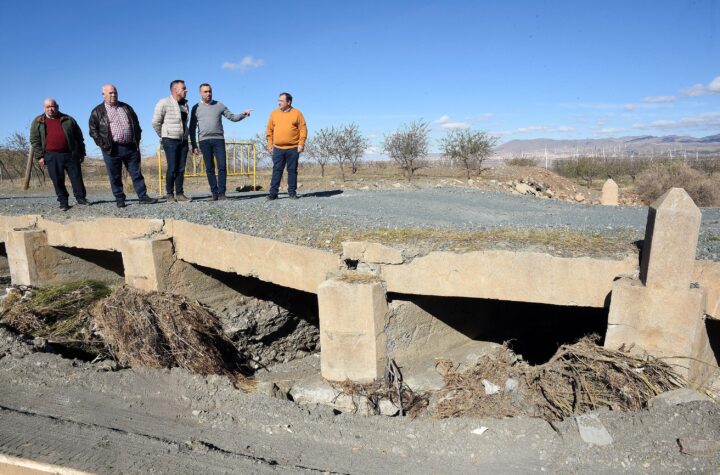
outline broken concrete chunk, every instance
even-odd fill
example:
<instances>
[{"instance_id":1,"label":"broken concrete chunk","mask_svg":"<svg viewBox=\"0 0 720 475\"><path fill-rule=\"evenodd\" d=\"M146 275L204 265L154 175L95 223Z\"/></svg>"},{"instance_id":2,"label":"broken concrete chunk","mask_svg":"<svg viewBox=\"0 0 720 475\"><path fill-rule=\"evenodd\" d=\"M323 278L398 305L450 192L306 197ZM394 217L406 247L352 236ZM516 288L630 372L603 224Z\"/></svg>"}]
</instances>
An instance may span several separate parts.
<instances>
[{"instance_id":1,"label":"broken concrete chunk","mask_svg":"<svg viewBox=\"0 0 720 475\"><path fill-rule=\"evenodd\" d=\"M613 439L596 414L591 413L580 415L575 417L580 435L583 441L590 444L601 446L605 446L612 443Z\"/></svg>"},{"instance_id":2,"label":"broken concrete chunk","mask_svg":"<svg viewBox=\"0 0 720 475\"><path fill-rule=\"evenodd\" d=\"M720 454L720 441L716 440L712 440L688 438L682 438L677 440L681 453L688 455L711 457Z\"/></svg>"},{"instance_id":3,"label":"broken concrete chunk","mask_svg":"<svg viewBox=\"0 0 720 475\"><path fill-rule=\"evenodd\" d=\"M655 406L659 403L671 406L682 404L694 401L712 401L712 399L705 395L691 388L681 388L669 391L660 394L652 398L648 402L648 406L651 407Z\"/></svg>"}]
</instances>

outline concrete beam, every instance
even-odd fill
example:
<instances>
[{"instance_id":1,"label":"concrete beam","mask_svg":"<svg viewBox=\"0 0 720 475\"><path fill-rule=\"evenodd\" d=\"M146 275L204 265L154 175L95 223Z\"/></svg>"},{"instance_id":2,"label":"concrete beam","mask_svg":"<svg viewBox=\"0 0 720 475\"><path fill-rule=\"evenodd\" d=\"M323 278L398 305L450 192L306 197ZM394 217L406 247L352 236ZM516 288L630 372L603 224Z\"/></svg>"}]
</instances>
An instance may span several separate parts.
<instances>
[{"instance_id":1,"label":"concrete beam","mask_svg":"<svg viewBox=\"0 0 720 475\"><path fill-rule=\"evenodd\" d=\"M328 273L335 272L339 269L339 260L337 255L329 252L232 232L182 221L166 222L166 230L173 238L177 258L187 262L245 276L250 276L287 287L317 294L318 287L327 277Z\"/></svg>"},{"instance_id":2,"label":"concrete beam","mask_svg":"<svg viewBox=\"0 0 720 475\"><path fill-rule=\"evenodd\" d=\"M695 263L692 281L698 283L700 287L706 290L707 294L707 305L705 310L706 314L720 320L720 262L706 261L696 261Z\"/></svg>"},{"instance_id":3,"label":"concrete beam","mask_svg":"<svg viewBox=\"0 0 720 475\"><path fill-rule=\"evenodd\" d=\"M359 382L371 382L383 377L387 357L386 338L384 330L388 307L384 288L380 282L363 283L353 283L334 279L323 282L318 289L321 356L321 373L324 378L334 381L343 381L347 379Z\"/></svg>"},{"instance_id":4,"label":"concrete beam","mask_svg":"<svg viewBox=\"0 0 720 475\"><path fill-rule=\"evenodd\" d=\"M43 218L37 220L37 228L47 231L48 245L62 247L73 247L98 250L121 251L126 242L131 239L161 234L163 230L164 221L156 219L99 218L88 221L72 221L65 223L61 223Z\"/></svg>"},{"instance_id":5,"label":"concrete beam","mask_svg":"<svg viewBox=\"0 0 720 475\"><path fill-rule=\"evenodd\" d=\"M422 295L451 296L540 303L568 306L604 307L614 279L618 276L637 272L637 258L631 257L621 260L608 260L588 258L562 258L539 253L499 251L478 251L460 254L449 252L433 252L401 266L382 266L379 275L386 284L388 292Z\"/></svg>"}]
</instances>

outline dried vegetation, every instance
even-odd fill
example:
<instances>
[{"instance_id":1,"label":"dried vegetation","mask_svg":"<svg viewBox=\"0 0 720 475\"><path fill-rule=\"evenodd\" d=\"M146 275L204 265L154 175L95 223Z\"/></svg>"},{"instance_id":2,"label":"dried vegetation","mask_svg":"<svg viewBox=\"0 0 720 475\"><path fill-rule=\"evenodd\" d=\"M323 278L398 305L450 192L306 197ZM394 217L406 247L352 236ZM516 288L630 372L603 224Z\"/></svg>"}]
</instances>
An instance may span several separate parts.
<instances>
[{"instance_id":1,"label":"dried vegetation","mask_svg":"<svg viewBox=\"0 0 720 475\"><path fill-rule=\"evenodd\" d=\"M663 392L685 386L686 382L665 362L649 356L641 356L605 349L592 338L585 338L574 344L561 346L551 360L540 366L531 366L518 358L505 346L486 356L474 367L460 371L449 361L440 361L437 368L444 376L446 387L438 393L435 411L438 417L475 416L508 416L525 415L544 418L551 421L605 407L615 410L637 410L643 408L649 399ZM488 395L486 389L487 381L499 387L498 393Z\"/></svg>"}]
</instances>

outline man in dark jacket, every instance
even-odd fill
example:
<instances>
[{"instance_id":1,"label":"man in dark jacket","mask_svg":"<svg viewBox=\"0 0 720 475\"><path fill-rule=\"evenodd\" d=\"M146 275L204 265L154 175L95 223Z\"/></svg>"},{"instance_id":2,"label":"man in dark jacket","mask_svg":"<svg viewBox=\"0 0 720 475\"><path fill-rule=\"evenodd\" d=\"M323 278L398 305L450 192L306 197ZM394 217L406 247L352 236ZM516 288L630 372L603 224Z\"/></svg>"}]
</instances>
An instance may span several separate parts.
<instances>
[{"instance_id":1,"label":"man in dark jacket","mask_svg":"<svg viewBox=\"0 0 720 475\"><path fill-rule=\"evenodd\" d=\"M122 167L125 166L133 182L133 186L141 204L150 204L157 203L157 199L148 196L144 178L141 171L141 158L139 146L141 138L141 130L137 116L133 109L128 104L118 101L118 95L116 87L111 84L105 84L102 88L103 102L92 110L89 121L89 133L102 152L114 197L119 208L125 207L126 196L123 190L122 175Z\"/></svg>"},{"instance_id":2,"label":"man in dark jacket","mask_svg":"<svg viewBox=\"0 0 720 475\"><path fill-rule=\"evenodd\" d=\"M41 167L47 167L48 173L53 183L61 211L66 211L70 209L68 202L69 195L65 185L65 178L66 172L70 179L76 201L80 205L89 205L86 196L86 191L82 177L81 164L84 160L86 151L82 132L77 123L71 116L60 113L58 104L54 99L49 98L44 101L44 108L45 112L34 119L30 128L30 141L34 155Z\"/></svg>"}]
</instances>

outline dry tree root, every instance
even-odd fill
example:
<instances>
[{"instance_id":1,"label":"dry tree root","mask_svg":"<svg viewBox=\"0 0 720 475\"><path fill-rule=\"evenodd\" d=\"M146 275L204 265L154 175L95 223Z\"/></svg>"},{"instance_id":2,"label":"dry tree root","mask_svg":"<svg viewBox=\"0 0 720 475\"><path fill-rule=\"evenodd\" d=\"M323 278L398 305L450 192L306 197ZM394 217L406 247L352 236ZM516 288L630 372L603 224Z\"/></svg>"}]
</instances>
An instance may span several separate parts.
<instances>
[{"instance_id":1,"label":"dry tree root","mask_svg":"<svg viewBox=\"0 0 720 475\"><path fill-rule=\"evenodd\" d=\"M453 417L462 415L481 416L512 416L521 414L538 417L551 421L605 407L617 410L638 410L645 406L648 400L660 393L687 385L686 381L674 371L670 365L653 357L636 355L606 349L598 345L596 337L586 337L574 344L561 346L553 357L545 364L533 367L522 361L516 361L511 350L504 347L485 357L473 368L467 371L456 371L451 363L443 360L439 364L439 369L445 380L446 386L439 392L435 409L436 415L440 417ZM513 391L500 391L496 394L488 395L482 382L483 378L502 387L508 379L515 379L519 386Z\"/></svg>"},{"instance_id":2,"label":"dry tree root","mask_svg":"<svg viewBox=\"0 0 720 475\"><path fill-rule=\"evenodd\" d=\"M247 367L231 341L224 335L222 327L217 318L206 309L189 301L184 297L158 292L143 292L123 285L106 299L98 303L95 313L95 331L102 336L113 356L121 364L127 366L141 366L157 368L181 367L193 373L227 375L237 388L249 390L253 383L246 377Z\"/></svg>"}]
</instances>

